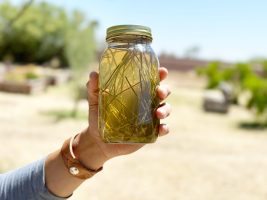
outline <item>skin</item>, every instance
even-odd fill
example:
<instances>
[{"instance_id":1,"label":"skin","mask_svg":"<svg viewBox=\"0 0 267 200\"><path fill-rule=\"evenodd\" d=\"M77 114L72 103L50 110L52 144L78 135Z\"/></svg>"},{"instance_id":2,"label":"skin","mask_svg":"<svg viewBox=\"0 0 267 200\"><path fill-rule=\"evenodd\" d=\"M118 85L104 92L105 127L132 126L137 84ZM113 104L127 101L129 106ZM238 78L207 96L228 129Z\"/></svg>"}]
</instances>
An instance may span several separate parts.
<instances>
[{"instance_id":1,"label":"skin","mask_svg":"<svg viewBox=\"0 0 267 200\"><path fill-rule=\"evenodd\" d=\"M87 89L89 102L89 126L75 138L73 145L77 148L80 153L79 158L80 162L84 164L88 168L96 170L103 166L105 162L112 158L122 155L126 155L134 152L144 146L144 144L108 144L103 142L100 136L98 129L98 72L91 72L87 85ZM60 154L60 149L59 149L48 156L45 162L45 176L47 189L58 197L69 197L84 181L69 174ZM170 105L167 103L161 103L155 113L159 119L163 119L169 116L171 109ZM165 85L160 85L157 89L157 96L163 101L167 98L170 93L170 89ZM169 127L165 124L160 124L159 129L159 137L169 133ZM160 66L159 71L160 80L162 81L168 77L168 72L166 68Z\"/></svg>"}]
</instances>

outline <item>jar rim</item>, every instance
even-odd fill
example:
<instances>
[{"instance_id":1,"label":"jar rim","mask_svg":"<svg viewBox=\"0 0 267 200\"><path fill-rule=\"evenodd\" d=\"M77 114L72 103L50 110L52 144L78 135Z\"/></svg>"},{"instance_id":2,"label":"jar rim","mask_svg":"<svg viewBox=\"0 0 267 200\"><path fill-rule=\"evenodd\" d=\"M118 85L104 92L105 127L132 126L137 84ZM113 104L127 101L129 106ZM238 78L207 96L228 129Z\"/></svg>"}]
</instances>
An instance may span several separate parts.
<instances>
[{"instance_id":1,"label":"jar rim","mask_svg":"<svg viewBox=\"0 0 267 200\"><path fill-rule=\"evenodd\" d=\"M152 40L152 35L151 30L149 27L141 25L115 25L117 26L112 26L108 28L107 27L106 35L106 41L111 40L109 39L119 36L127 35L126 36L130 35L141 36L147 37L148 39Z\"/></svg>"}]
</instances>

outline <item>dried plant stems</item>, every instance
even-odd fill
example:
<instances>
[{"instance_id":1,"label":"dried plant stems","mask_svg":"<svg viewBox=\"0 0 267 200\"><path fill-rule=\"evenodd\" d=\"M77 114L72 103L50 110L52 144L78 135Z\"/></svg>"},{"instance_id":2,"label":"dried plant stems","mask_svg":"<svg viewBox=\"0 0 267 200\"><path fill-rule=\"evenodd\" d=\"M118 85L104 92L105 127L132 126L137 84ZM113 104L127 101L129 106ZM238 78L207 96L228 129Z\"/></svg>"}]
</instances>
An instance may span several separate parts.
<instances>
[{"instance_id":1,"label":"dried plant stems","mask_svg":"<svg viewBox=\"0 0 267 200\"><path fill-rule=\"evenodd\" d=\"M153 142L157 139L159 120L154 117L154 111L158 105L158 101L156 97L156 88L159 83L158 70L158 63L154 54L146 49L144 51L137 48L109 48L104 54L100 66L100 114L99 125L103 139L107 142L116 143L144 143Z\"/></svg>"}]
</instances>

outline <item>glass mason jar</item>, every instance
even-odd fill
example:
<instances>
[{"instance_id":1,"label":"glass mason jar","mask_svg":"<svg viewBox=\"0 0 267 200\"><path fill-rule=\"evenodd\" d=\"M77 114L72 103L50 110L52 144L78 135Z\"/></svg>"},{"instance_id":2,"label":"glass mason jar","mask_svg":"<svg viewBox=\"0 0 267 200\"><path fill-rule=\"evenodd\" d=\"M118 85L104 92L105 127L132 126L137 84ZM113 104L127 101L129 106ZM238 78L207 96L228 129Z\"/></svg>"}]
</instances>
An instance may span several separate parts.
<instances>
[{"instance_id":1,"label":"glass mason jar","mask_svg":"<svg viewBox=\"0 0 267 200\"><path fill-rule=\"evenodd\" d=\"M159 75L158 70L159 64L158 59L150 45L152 41L152 36L150 28L144 26L134 25L121 25L108 28L106 40L108 45L102 56L100 63L99 70L99 126L100 134L103 140L108 143L154 143L158 136L159 119L156 118L155 111L159 103L159 99L157 98L156 89L159 84Z\"/></svg>"}]
</instances>

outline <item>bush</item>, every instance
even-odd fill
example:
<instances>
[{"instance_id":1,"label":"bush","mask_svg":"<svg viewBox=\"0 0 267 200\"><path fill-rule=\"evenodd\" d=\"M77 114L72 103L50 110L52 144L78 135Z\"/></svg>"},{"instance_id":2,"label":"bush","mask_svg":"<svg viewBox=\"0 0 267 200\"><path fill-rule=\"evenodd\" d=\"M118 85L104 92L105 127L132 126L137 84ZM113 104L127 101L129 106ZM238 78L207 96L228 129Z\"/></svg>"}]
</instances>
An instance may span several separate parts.
<instances>
[{"instance_id":1,"label":"bush","mask_svg":"<svg viewBox=\"0 0 267 200\"><path fill-rule=\"evenodd\" d=\"M267 80L256 76L256 75L252 76L251 76L245 79L244 84L244 89L249 91L251 93L251 97L248 102L247 105L247 107L256 111L258 115L265 114L263 113L267 112Z\"/></svg>"},{"instance_id":2,"label":"bush","mask_svg":"<svg viewBox=\"0 0 267 200\"><path fill-rule=\"evenodd\" d=\"M225 73L222 69L221 71L221 63L219 62L211 62L206 66L202 68L198 68L198 69L197 73L202 76L204 76L208 79L207 88L211 89L213 88L217 88L221 82L228 78L228 72Z\"/></svg>"},{"instance_id":3,"label":"bush","mask_svg":"<svg viewBox=\"0 0 267 200\"><path fill-rule=\"evenodd\" d=\"M39 78L39 77L36 73L32 72L29 72L25 74L25 78L28 80L34 80Z\"/></svg>"},{"instance_id":4,"label":"bush","mask_svg":"<svg viewBox=\"0 0 267 200\"><path fill-rule=\"evenodd\" d=\"M21 6L13 5L7 1L0 4L0 60L4 60L7 59L22 63L36 63L41 64L51 60L56 57L61 61L61 65L69 65L69 60L66 54L66 48L68 41L68 31L72 28L76 28L71 31L79 31L85 28L93 28L89 26L90 22L84 17L79 21L75 20L77 12L73 13L68 13L62 8L49 3L44 2L33 4L13 23L10 23L16 16L21 9Z\"/></svg>"},{"instance_id":5,"label":"bush","mask_svg":"<svg viewBox=\"0 0 267 200\"><path fill-rule=\"evenodd\" d=\"M247 103L247 108L257 112L257 119L261 119L265 124L267 121L267 79L266 81L267 73L267 61L262 61L261 64L263 73L261 77L253 71L251 65L247 63L238 63L229 68L223 68L219 62L213 62L204 67L199 69L198 72L199 75L207 77L208 81L207 88L217 88L223 82L227 82L231 84L234 88L235 95L237 99L240 94L244 92L248 92L250 94Z\"/></svg>"}]
</instances>

